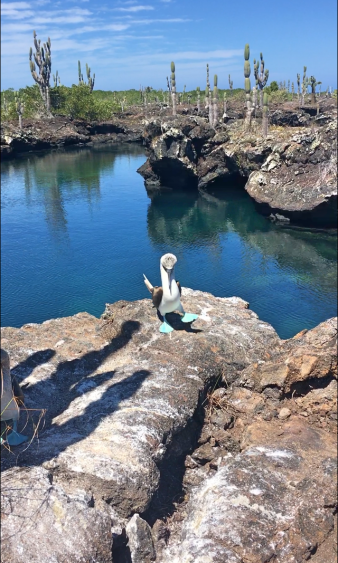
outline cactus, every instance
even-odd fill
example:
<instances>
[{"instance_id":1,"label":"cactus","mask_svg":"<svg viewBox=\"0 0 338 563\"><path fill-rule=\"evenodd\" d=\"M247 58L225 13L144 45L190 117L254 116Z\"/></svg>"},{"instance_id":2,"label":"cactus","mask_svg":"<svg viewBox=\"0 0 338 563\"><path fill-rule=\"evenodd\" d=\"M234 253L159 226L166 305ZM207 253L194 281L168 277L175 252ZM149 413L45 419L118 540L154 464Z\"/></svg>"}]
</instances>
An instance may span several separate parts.
<instances>
[{"instance_id":1,"label":"cactus","mask_svg":"<svg viewBox=\"0 0 338 563\"><path fill-rule=\"evenodd\" d=\"M300 98L300 75L301 74L297 73L297 91L298 101Z\"/></svg>"},{"instance_id":2,"label":"cactus","mask_svg":"<svg viewBox=\"0 0 338 563\"><path fill-rule=\"evenodd\" d=\"M287 90L288 94L290 91L290 79L288 81Z\"/></svg>"},{"instance_id":3,"label":"cactus","mask_svg":"<svg viewBox=\"0 0 338 563\"><path fill-rule=\"evenodd\" d=\"M295 90L294 86L294 82L292 82L291 87L292 96L292 100L293 102Z\"/></svg>"},{"instance_id":4,"label":"cactus","mask_svg":"<svg viewBox=\"0 0 338 563\"><path fill-rule=\"evenodd\" d=\"M206 80L205 99L205 109L208 109L209 105L209 95L210 91L209 72L209 64L207 64L206 67L206 74L207 72Z\"/></svg>"},{"instance_id":5,"label":"cactus","mask_svg":"<svg viewBox=\"0 0 338 563\"><path fill-rule=\"evenodd\" d=\"M3 94L3 107L4 113L7 113L7 102L6 97L4 91Z\"/></svg>"},{"instance_id":6,"label":"cactus","mask_svg":"<svg viewBox=\"0 0 338 563\"><path fill-rule=\"evenodd\" d=\"M244 66L245 88L246 98L246 104L247 108L246 121L245 125L247 129L250 129L251 127L252 107L250 94L251 90L250 76L251 72L250 64L249 60L250 54L250 49L249 44L245 44L244 57L245 61Z\"/></svg>"},{"instance_id":7,"label":"cactus","mask_svg":"<svg viewBox=\"0 0 338 563\"><path fill-rule=\"evenodd\" d=\"M58 72L57 70L55 76L53 73L53 77L54 87L56 87L61 84L60 78L58 74Z\"/></svg>"},{"instance_id":8,"label":"cactus","mask_svg":"<svg viewBox=\"0 0 338 563\"><path fill-rule=\"evenodd\" d=\"M223 119L226 118L227 118L227 95L226 91L224 91L223 98L223 107L224 111L223 115Z\"/></svg>"},{"instance_id":9,"label":"cactus","mask_svg":"<svg viewBox=\"0 0 338 563\"><path fill-rule=\"evenodd\" d=\"M92 78L91 76L91 70L87 63L86 64L86 73L88 82L86 84L83 78L83 75L81 69L81 64L79 60L78 63L78 71L79 85L84 84L85 84L90 88L90 92L92 92L94 87L95 79L95 73Z\"/></svg>"},{"instance_id":10,"label":"cactus","mask_svg":"<svg viewBox=\"0 0 338 563\"><path fill-rule=\"evenodd\" d=\"M230 90L234 89L233 88L233 81L231 79L230 73L228 76L229 86Z\"/></svg>"},{"instance_id":11,"label":"cactus","mask_svg":"<svg viewBox=\"0 0 338 563\"><path fill-rule=\"evenodd\" d=\"M83 75L81 71L81 64L79 60L78 63L78 73L79 85L84 83L83 76Z\"/></svg>"},{"instance_id":12,"label":"cactus","mask_svg":"<svg viewBox=\"0 0 338 563\"><path fill-rule=\"evenodd\" d=\"M303 68L302 91L301 96L301 101L302 105L304 104L305 100L305 95L309 84L309 80L307 76L306 75L307 68L305 65Z\"/></svg>"},{"instance_id":13,"label":"cactus","mask_svg":"<svg viewBox=\"0 0 338 563\"><path fill-rule=\"evenodd\" d=\"M187 85L184 85L182 93L182 99L184 103L185 100L186 86Z\"/></svg>"},{"instance_id":14,"label":"cactus","mask_svg":"<svg viewBox=\"0 0 338 563\"><path fill-rule=\"evenodd\" d=\"M14 92L15 102L15 108L18 115L19 121L19 125L20 131L22 128L22 117L24 110L24 104L20 98L18 92Z\"/></svg>"},{"instance_id":15,"label":"cactus","mask_svg":"<svg viewBox=\"0 0 338 563\"><path fill-rule=\"evenodd\" d=\"M263 55L264 54L260 53L260 64L259 61L254 60L254 74L256 82L256 86L258 86L260 90L260 107L263 107L263 90L265 86L267 83L269 76L269 70L265 70L265 64L263 59Z\"/></svg>"},{"instance_id":16,"label":"cactus","mask_svg":"<svg viewBox=\"0 0 338 563\"><path fill-rule=\"evenodd\" d=\"M320 81L316 81L316 77L312 76L308 79L308 84L311 88L311 102L312 104L316 104L316 86L321 84L321 82Z\"/></svg>"},{"instance_id":17,"label":"cactus","mask_svg":"<svg viewBox=\"0 0 338 563\"><path fill-rule=\"evenodd\" d=\"M268 95L265 91L264 93L263 100L263 111L262 128L262 132L264 137L267 137L268 131Z\"/></svg>"},{"instance_id":18,"label":"cactus","mask_svg":"<svg viewBox=\"0 0 338 563\"><path fill-rule=\"evenodd\" d=\"M196 89L197 93L197 112L199 115L200 111L200 88L199 85Z\"/></svg>"},{"instance_id":19,"label":"cactus","mask_svg":"<svg viewBox=\"0 0 338 563\"><path fill-rule=\"evenodd\" d=\"M94 73L92 78L91 75L91 70L87 63L86 64L86 71L88 83L89 89L90 87L90 92L92 92L94 88L95 79L95 75Z\"/></svg>"},{"instance_id":20,"label":"cactus","mask_svg":"<svg viewBox=\"0 0 338 563\"><path fill-rule=\"evenodd\" d=\"M167 91L168 101L167 99L168 106L170 105L171 89L170 83L167 75L166 79L167 83L167 87L168 93Z\"/></svg>"},{"instance_id":21,"label":"cactus","mask_svg":"<svg viewBox=\"0 0 338 563\"><path fill-rule=\"evenodd\" d=\"M216 127L218 123L218 90L217 86L218 82L218 76L214 74L214 79L213 98L213 124L212 122L213 127Z\"/></svg>"},{"instance_id":22,"label":"cactus","mask_svg":"<svg viewBox=\"0 0 338 563\"><path fill-rule=\"evenodd\" d=\"M257 88L255 85L252 90L252 99L253 109L255 117L256 117L257 101Z\"/></svg>"},{"instance_id":23,"label":"cactus","mask_svg":"<svg viewBox=\"0 0 338 563\"><path fill-rule=\"evenodd\" d=\"M213 104L212 95L212 91L210 88L209 93L208 100L209 118L209 122L212 127L213 125L214 120L213 111Z\"/></svg>"},{"instance_id":24,"label":"cactus","mask_svg":"<svg viewBox=\"0 0 338 563\"><path fill-rule=\"evenodd\" d=\"M171 92L172 102L173 112L173 116L176 116L176 85L175 70L175 66L174 62L171 62Z\"/></svg>"},{"instance_id":25,"label":"cactus","mask_svg":"<svg viewBox=\"0 0 338 563\"><path fill-rule=\"evenodd\" d=\"M51 63L51 41L49 37L46 43L45 42L41 48L41 40L37 40L36 31L33 32L35 52L33 55L32 46L29 51L29 56L30 70L33 78L38 85L40 92L42 98L48 114L50 114L50 85ZM36 66L38 67L39 73L36 72Z\"/></svg>"}]
</instances>

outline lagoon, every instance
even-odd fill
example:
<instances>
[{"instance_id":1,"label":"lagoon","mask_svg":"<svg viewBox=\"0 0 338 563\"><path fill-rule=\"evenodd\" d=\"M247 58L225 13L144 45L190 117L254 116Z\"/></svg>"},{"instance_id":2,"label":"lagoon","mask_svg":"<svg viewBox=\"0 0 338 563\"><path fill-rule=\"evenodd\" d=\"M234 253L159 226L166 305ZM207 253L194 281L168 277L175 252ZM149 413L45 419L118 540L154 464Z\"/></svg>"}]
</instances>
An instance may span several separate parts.
<instances>
[{"instance_id":1,"label":"lagoon","mask_svg":"<svg viewBox=\"0 0 338 563\"><path fill-rule=\"evenodd\" d=\"M193 191L179 192L165 192L150 199L144 187L143 179L136 171L146 159L142 146L125 144L62 149L38 153L30 153L1 164L1 326L19 327L26 323L40 323L51 318L73 315L83 310L100 317L106 305L121 299L132 300L150 297L143 283L143 272L154 285L160 284L159 261L162 254L172 251L177 257L176 274L182 285L224 297L238 296L246 300L261 319L272 324L281 338L290 338L304 328L309 329L337 313L337 236L328 233L284 228L273 224L257 213L253 202L244 190L235 186L217 189L206 197Z\"/></svg>"}]
</instances>

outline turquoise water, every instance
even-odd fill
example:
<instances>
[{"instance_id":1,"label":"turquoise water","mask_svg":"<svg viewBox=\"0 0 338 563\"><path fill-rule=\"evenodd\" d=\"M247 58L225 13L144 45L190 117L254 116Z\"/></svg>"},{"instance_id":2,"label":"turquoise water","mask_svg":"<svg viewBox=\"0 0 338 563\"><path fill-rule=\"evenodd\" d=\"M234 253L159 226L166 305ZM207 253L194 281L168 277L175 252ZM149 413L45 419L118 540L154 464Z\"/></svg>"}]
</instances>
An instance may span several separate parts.
<instances>
[{"instance_id":1,"label":"turquoise water","mask_svg":"<svg viewBox=\"0 0 338 563\"><path fill-rule=\"evenodd\" d=\"M272 224L256 212L253 203L244 191L234 188L216 192L207 199L195 193L165 193L150 200L146 193L142 177L135 171L145 160L143 148L137 146L123 145L72 149L26 155L1 164L1 325L18 327L31 322L39 323L51 318L72 315L83 310L100 317L106 304L122 299L134 300L150 296L141 278L144 272L154 285L160 284L159 261L162 254L172 251L177 257L176 274L182 285L210 292L218 296L238 296L248 301L260 318L272 324L282 338L288 338L305 328L311 328L337 313L337 237L327 234L283 229Z\"/></svg>"}]
</instances>

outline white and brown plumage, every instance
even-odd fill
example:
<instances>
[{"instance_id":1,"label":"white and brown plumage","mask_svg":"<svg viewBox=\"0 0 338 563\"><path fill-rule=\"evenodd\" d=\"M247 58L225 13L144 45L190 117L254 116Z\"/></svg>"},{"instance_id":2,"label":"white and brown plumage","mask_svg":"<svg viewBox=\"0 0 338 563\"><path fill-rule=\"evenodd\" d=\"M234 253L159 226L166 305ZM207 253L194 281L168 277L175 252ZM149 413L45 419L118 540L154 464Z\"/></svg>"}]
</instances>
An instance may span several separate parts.
<instances>
[{"instance_id":1,"label":"white and brown plumage","mask_svg":"<svg viewBox=\"0 0 338 563\"><path fill-rule=\"evenodd\" d=\"M182 321L185 322L191 322L197 318L197 315L189 314L185 312L181 303L181 287L178 281L175 280L175 272L174 270L177 259L173 254L169 253L161 257L160 263L160 267L162 286L160 287L152 285L143 273L146 286L152 295L152 300L154 305L164 320L164 321L160 328L160 332L170 332L174 329L169 324L165 317L166 314L171 312L178 311L183 314Z\"/></svg>"}]
</instances>

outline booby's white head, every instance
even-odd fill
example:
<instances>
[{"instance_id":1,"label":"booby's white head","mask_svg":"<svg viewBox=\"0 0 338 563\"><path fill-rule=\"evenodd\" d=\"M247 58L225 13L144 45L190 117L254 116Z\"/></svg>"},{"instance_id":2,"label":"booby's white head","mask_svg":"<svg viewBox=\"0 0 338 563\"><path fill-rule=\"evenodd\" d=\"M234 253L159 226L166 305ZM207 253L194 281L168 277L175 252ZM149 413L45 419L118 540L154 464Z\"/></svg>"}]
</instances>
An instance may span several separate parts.
<instances>
[{"instance_id":1,"label":"booby's white head","mask_svg":"<svg viewBox=\"0 0 338 563\"><path fill-rule=\"evenodd\" d=\"M160 264L163 291L169 290L171 293L171 282L174 278L174 268L177 261L177 257L169 252L161 257Z\"/></svg>"}]
</instances>

